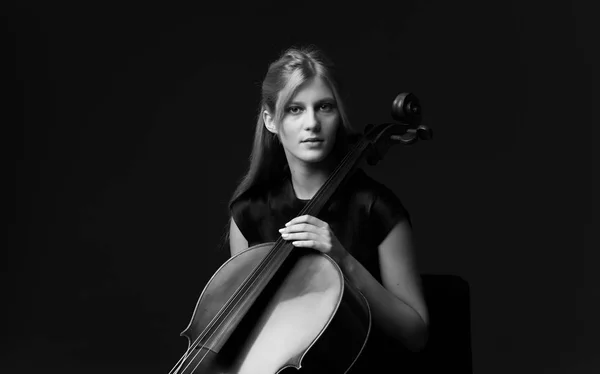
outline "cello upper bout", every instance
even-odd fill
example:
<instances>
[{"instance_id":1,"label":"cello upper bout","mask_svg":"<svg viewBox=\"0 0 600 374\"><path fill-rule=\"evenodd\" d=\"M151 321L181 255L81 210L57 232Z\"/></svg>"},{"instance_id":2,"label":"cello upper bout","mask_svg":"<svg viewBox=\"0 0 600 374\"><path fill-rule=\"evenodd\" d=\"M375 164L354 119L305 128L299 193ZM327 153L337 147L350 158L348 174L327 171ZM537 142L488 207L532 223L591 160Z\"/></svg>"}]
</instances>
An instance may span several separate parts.
<instances>
[{"instance_id":1,"label":"cello upper bout","mask_svg":"<svg viewBox=\"0 0 600 374\"><path fill-rule=\"evenodd\" d=\"M193 337L199 335L233 294L270 251L274 243L270 242L260 244L246 249L228 259L213 275L206 284L197 302L193 312L192 317L187 327L179 335L187 337L190 342L194 341Z\"/></svg>"}]
</instances>

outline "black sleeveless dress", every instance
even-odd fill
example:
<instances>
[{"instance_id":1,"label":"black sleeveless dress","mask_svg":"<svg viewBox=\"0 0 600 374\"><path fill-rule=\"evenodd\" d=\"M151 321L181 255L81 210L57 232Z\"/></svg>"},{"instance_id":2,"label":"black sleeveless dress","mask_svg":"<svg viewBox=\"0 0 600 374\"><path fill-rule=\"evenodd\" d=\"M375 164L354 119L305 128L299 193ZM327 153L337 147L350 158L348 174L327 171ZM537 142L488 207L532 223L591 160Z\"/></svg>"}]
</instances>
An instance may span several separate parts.
<instances>
[{"instance_id":1,"label":"black sleeveless dress","mask_svg":"<svg viewBox=\"0 0 600 374\"><path fill-rule=\"evenodd\" d=\"M362 169L357 168L346 183L337 192L329 204L325 206L319 216L321 220L327 222L342 245L350 253L381 283L381 277L379 265L378 246L397 223L406 220L410 223L409 214L395 194L387 187L371 178ZM241 232L247 240L249 247L266 242L275 242L280 236L278 230L297 215L309 200L300 200L295 194L289 175L282 179L280 184L267 189L256 189L245 194L231 204L231 214ZM410 352L392 340L372 325L371 332L366 346L350 373L355 374L382 370L379 372L389 372L389 365L399 365L398 359L405 361L403 373L409 373Z\"/></svg>"}]
</instances>

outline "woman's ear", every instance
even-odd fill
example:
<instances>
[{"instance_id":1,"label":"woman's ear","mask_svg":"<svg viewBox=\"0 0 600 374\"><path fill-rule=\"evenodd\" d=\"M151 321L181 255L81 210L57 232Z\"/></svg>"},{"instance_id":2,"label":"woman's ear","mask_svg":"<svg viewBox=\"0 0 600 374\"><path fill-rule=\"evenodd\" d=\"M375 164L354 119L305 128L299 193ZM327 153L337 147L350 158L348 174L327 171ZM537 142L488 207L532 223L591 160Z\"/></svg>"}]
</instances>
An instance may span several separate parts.
<instances>
[{"instance_id":1,"label":"woman's ear","mask_svg":"<svg viewBox=\"0 0 600 374\"><path fill-rule=\"evenodd\" d=\"M267 130L271 132L272 133L277 134L277 129L274 123L274 121L272 117L267 110L263 110L263 121Z\"/></svg>"}]
</instances>

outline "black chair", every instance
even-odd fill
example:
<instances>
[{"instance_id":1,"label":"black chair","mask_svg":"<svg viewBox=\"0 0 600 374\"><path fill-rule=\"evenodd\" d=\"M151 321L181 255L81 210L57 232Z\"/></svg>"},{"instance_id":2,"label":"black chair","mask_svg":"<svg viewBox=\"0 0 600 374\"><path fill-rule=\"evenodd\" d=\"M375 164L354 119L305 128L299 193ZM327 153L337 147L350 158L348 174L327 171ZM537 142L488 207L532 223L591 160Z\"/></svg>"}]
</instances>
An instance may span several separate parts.
<instances>
[{"instance_id":1,"label":"black chair","mask_svg":"<svg viewBox=\"0 0 600 374\"><path fill-rule=\"evenodd\" d=\"M426 373L439 373L443 372L462 373L472 373L471 329L470 306L470 291L468 282L459 276L448 275L422 274L423 290L430 316L430 331L428 343L423 351L418 354L419 367Z\"/></svg>"}]
</instances>

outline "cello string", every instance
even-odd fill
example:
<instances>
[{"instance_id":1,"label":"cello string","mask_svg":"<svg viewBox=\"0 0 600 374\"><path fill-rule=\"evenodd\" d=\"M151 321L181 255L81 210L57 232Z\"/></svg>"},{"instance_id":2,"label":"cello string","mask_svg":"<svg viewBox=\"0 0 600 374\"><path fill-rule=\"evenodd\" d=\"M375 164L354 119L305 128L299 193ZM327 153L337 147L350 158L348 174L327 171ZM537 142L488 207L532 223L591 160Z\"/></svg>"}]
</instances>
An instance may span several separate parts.
<instances>
[{"instance_id":1,"label":"cello string","mask_svg":"<svg viewBox=\"0 0 600 374\"><path fill-rule=\"evenodd\" d=\"M225 322L226 318L231 312L235 310L235 306L240 303L243 299L242 297L238 297L236 302L234 306L230 308L226 315L215 329L211 334L206 340L205 344L203 344L199 349L206 348L206 351L202 357L197 363L194 368L189 374L193 373L197 368L203 361L209 353L209 349L205 347L209 341L216 333L219 327ZM201 352L197 352L191 360L189 361L184 370L186 370L193 361L198 355ZM260 278L256 277L252 282L253 283ZM199 340L197 339L196 346L199 344Z\"/></svg>"},{"instance_id":2,"label":"cello string","mask_svg":"<svg viewBox=\"0 0 600 374\"><path fill-rule=\"evenodd\" d=\"M201 348L206 348L205 344L216 334L219 328L243 298L239 294L247 295L248 291L259 278L259 276L270 263L276 255L280 253L282 248L286 243L280 238L265 257L254 270L238 288L208 325L194 341L178 362L184 360L190 356L190 350L195 350L202 339L206 338L207 330L212 329L215 324L215 320L221 320ZM321 191L327 188L341 171L349 162L360 148L366 143L363 136L348 153L347 152L340 163L332 173L331 178L327 179L324 185L320 190ZM301 211L299 216L312 208L315 204L316 199L312 198ZM193 373L201 362L207 357L209 349L198 362L192 372ZM197 352L194 356L183 369L185 371L197 356L201 352ZM235 305L230 305L235 302ZM224 312L226 314L223 318Z\"/></svg>"}]
</instances>

